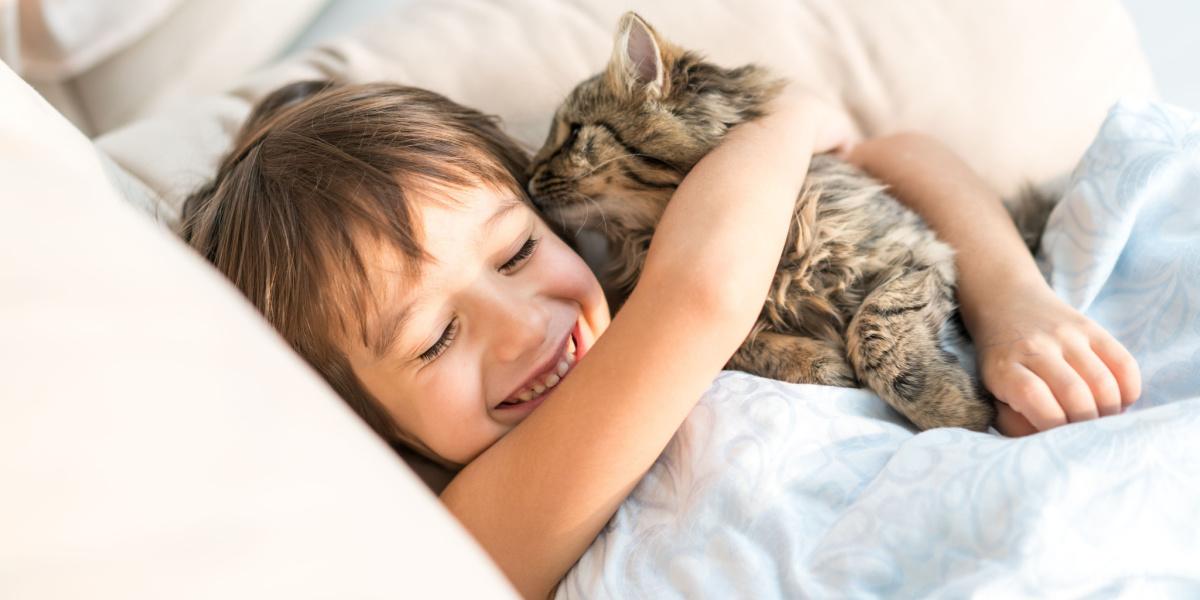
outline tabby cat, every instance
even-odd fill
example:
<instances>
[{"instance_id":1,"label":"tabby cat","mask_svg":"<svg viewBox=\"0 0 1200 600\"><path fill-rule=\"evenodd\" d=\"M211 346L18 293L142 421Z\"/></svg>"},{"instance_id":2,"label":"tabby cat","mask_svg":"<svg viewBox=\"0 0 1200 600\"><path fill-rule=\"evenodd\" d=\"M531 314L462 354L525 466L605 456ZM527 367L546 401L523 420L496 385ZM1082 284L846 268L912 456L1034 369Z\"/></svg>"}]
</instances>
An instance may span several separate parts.
<instances>
[{"instance_id":1,"label":"tabby cat","mask_svg":"<svg viewBox=\"0 0 1200 600\"><path fill-rule=\"evenodd\" d=\"M918 216L886 193L884 186L848 164L825 154L813 157L806 181L795 206L794 222L762 312L750 335L725 367L789 382L855 387L864 384L921 429L950 426L985 431L996 415L993 401L951 352L961 326L956 318L954 262L951 249L937 238ZM558 109L546 143L532 161L529 188L535 202L555 227L567 236L584 228L598 231L607 241L612 261L606 284L627 296L640 274L654 229L674 191L690 168L735 125L762 115L764 105L783 85L756 65L724 69L667 42L636 14L627 13L619 24L613 56L605 71L580 83Z\"/></svg>"}]
</instances>

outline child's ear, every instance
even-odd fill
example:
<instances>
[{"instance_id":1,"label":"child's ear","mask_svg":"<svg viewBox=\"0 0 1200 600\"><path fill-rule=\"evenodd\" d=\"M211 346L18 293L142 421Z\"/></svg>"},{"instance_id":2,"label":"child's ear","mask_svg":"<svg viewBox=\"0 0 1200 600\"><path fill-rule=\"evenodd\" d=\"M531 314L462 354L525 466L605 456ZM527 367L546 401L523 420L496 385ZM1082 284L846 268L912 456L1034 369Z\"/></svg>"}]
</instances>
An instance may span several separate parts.
<instances>
[{"instance_id":1,"label":"child's ear","mask_svg":"<svg viewBox=\"0 0 1200 600\"><path fill-rule=\"evenodd\" d=\"M668 69L672 63L669 44L660 38L651 26L634 12L627 12L619 20L613 52L606 74L609 83L620 93L644 93L650 98L662 98L670 93L670 80Z\"/></svg>"}]
</instances>

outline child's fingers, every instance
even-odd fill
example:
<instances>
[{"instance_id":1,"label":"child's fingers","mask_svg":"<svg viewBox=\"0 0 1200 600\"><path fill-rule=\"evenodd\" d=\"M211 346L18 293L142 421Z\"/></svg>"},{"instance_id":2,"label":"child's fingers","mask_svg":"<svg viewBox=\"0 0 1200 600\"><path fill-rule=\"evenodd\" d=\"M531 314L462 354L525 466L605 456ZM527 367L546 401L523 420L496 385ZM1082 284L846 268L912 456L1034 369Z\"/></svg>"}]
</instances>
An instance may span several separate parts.
<instances>
[{"instance_id":1,"label":"child's fingers","mask_svg":"<svg viewBox=\"0 0 1200 600\"><path fill-rule=\"evenodd\" d=\"M1106 365L1117 381L1120 391L1121 403L1126 407L1132 404L1141 394L1141 379L1140 370L1136 361L1126 348L1121 344L1106 331L1101 330L1091 337L1091 347Z\"/></svg>"},{"instance_id":2,"label":"child's fingers","mask_svg":"<svg viewBox=\"0 0 1200 600\"><path fill-rule=\"evenodd\" d=\"M1076 343L1067 344L1065 358L1068 363L1083 379L1088 385L1090 389L1100 416L1119 414L1122 406L1120 389L1114 376L1107 365L1098 358L1090 346L1080 340Z\"/></svg>"},{"instance_id":3,"label":"child's fingers","mask_svg":"<svg viewBox=\"0 0 1200 600\"><path fill-rule=\"evenodd\" d=\"M1009 437L1021 437L1037 433L1039 430L1033 425L1022 415L1007 404L1001 401L997 403L997 416L995 422L996 429L1002 434Z\"/></svg>"},{"instance_id":4,"label":"child's fingers","mask_svg":"<svg viewBox=\"0 0 1200 600\"><path fill-rule=\"evenodd\" d=\"M1078 422L1098 418L1099 414L1090 388L1081 376L1067 362L1060 353L1047 353L1028 356L1024 362L1026 366L1045 382L1053 393L1054 397L1070 422Z\"/></svg>"},{"instance_id":5,"label":"child's fingers","mask_svg":"<svg viewBox=\"0 0 1200 600\"><path fill-rule=\"evenodd\" d=\"M1041 432L1066 423L1068 419L1045 381L1021 364L1014 364L994 391L998 398L1019 413Z\"/></svg>"}]
</instances>

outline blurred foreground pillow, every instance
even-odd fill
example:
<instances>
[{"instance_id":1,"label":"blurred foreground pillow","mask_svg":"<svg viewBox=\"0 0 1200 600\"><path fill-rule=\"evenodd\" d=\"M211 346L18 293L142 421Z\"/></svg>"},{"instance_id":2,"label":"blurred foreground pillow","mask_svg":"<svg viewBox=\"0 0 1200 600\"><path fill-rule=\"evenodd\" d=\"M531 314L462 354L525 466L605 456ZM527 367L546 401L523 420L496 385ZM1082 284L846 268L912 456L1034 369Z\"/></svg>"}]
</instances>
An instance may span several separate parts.
<instances>
[{"instance_id":1,"label":"blurred foreground pillow","mask_svg":"<svg viewBox=\"0 0 1200 600\"><path fill-rule=\"evenodd\" d=\"M0 199L0 450L0 598L284 598L511 597L511 589L477 547L413 475L286 346L238 293L191 251L115 197L90 143L0 62Z\"/></svg>"}]
</instances>

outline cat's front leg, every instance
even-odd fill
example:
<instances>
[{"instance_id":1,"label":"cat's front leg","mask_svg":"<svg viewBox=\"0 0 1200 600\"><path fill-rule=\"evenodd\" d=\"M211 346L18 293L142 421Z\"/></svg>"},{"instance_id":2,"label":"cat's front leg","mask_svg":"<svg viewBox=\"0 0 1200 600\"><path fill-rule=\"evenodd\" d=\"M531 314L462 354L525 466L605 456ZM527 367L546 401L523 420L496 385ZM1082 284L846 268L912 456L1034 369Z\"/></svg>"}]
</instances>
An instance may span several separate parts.
<instances>
[{"instance_id":1,"label":"cat's front leg","mask_svg":"<svg viewBox=\"0 0 1200 600\"><path fill-rule=\"evenodd\" d=\"M923 430L938 427L961 427L977 431L986 431L996 414L994 403L981 390L952 353L942 347L940 333L954 309L953 289L949 283L941 279L936 269L929 268L906 272L871 290L846 330L850 361L860 379L890 405Z\"/></svg>"},{"instance_id":2,"label":"cat's front leg","mask_svg":"<svg viewBox=\"0 0 1200 600\"><path fill-rule=\"evenodd\" d=\"M824 340L769 331L759 331L747 339L726 365L725 369L738 370L764 377L792 383L820 384L841 387L859 387L846 356L846 348Z\"/></svg>"}]
</instances>

